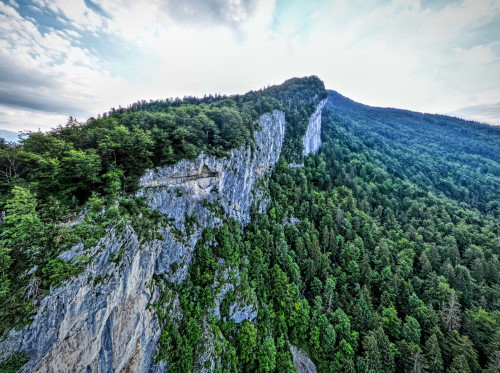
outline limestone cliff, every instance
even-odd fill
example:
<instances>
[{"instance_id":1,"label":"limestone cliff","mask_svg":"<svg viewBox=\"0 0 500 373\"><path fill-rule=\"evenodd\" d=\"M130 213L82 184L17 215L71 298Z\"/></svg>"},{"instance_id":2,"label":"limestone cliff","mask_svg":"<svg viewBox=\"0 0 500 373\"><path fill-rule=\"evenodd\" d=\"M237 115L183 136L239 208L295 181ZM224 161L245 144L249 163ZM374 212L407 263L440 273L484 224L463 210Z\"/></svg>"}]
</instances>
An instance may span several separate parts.
<instances>
[{"instance_id":1,"label":"limestone cliff","mask_svg":"<svg viewBox=\"0 0 500 373\"><path fill-rule=\"evenodd\" d=\"M290 351L292 355L293 359L293 363L297 369L297 373L316 373L316 367L307 354L303 351L292 345L290 345Z\"/></svg>"},{"instance_id":2,"label":"limestone cliff","mask_svg":"<svg viewBox=\"0 0 500 373\"><path fill-rule=\"evenodd\" d=\"M321 145L321 115L323 107L326 103L326 99L319 103L315 112L311 115L307 129L305 134L302 139L303 147L303 155L306 155L312 152L314 153L317 152Z\"/></svg>"},{"instance_id":3,"label":"limestone cliff","mask_svg":"<svg viewBox=\"0 0 500 373\"><path fill-rule=\"evenodd\" d=\"M173 166L150 170L140 180L141 189L139 195L146 197L149 206L169 218L171 223L159 230L161 238L143 243L130 225L121 231L110 229L98 245L83 253L93 259L82 274L67 281L43 300L31 324L18 331L12 330L6 339L0 343L0 360L15 352L23 352L29 359L22 372L163 372L168 364L164 362L154 363L157 341L162 329L153 306L161 292L152 277L156 275L172 283L180 283L186 278L194 249L205 228L218 226L227 218L233 218L244 225L249 222L251 206L264 212L266 205L267 182L281 153L285 135L285 116L283 112L275 111L260 117L260 128L255 134L254 146L234 149L224 158L200 154L195 160L182 160ZM233 292L238 285L239 269L221 266L221 270L216 275L217 289L214 308L206 312L220 319L220 304L228 292ZM195 365L196 371L214 371L218 360L213 347L214 334L208 324L203 326L202 347ZM255 298L243 299L237 297L229 309L229 317L237 323L256 318L258 311ZM312 116L304 142L306 151L316 151L319 146L322 102ZM60 257L71 258L82 253L82 245L78 245ZM182 317L182 312L178 306L170 304L173 319Z\"/></svg>"},{"instance_id":4,"label":"limestone cliff","mask_svg":"<svg viewBox=\"0 0 500 373\"><path fill-rule=\"evenodd\" d=\"M165 276L168 281L179 282L185 278L195 245L205 227L218 225L223 220L210 211L206 200L221 205L225 214L244 224L249 221L250 208L254 203L258 209L265 209L264 186L280 155L285 133L285 118L283 112L275 111L260 117L261 129L255 133L255 149L247 147L232 150L227 158L218 158L201 154L194 160L183 160L174 166L148 171L141 180L141 194L147 197L150 206L171 218L173 223L161 232L163 239L146 243L140 242L132 228L127 227L123 233L111 229L98 245L85 254L94 258L91 265L79 276L66 282L43 300L32 324L19 331L11 331L7 339L0 344L0 358L15 352L24 352L29 359L22 371L27 372L147 372L154 369L152 361L159 332L159 325L151 305L157 295L152 280L154 274ZM252 305L234 304L234 318L239 321L254 318L257 312ZM188 217L196 222L188 234L179 237L174 232L186 232L185 222Z\"/></svg>"}]
</instances>

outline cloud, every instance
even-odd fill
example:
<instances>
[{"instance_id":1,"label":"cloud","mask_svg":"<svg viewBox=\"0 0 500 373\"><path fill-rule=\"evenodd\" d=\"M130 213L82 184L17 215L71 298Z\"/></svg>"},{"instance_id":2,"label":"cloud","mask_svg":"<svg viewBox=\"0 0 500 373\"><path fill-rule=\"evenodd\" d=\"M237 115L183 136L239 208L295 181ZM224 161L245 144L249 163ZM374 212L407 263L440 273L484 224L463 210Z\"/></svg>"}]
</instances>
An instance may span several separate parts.
<instances>
[{"instance_id":1,"label":"cloud","mask_svg":"<svg viewBox=\"0 0 500 373\"><path fill-rule=\"evenodd\" d=\"M98 7L94 6L90 7L86 5L91 3L84 0L34 0L35 4L40 7L41 10L49 11L58 17L60 21L69 25L81 31L89 31L96 32L109 31L108 24L108 19L104 13L97 11Z\"/></svg>"},{"instance_id":2,"label":"cloud","mask_svg":"<svg viewBox=\"0 0 500 373\"><path fill-rule=\"evenodd\" d=\"M459 60L468 67L480 67L491 63L500 61L500 56L496 55L492 47L483 45L478 45L466 50L458 47L455 51Z\"/></svg>"},{"instance_id":3,"label":"cloud","mask_svg":"<svg viewBox=\"0 0 500 373\"><path fill-rule=\"evenodd\" d=\"M27 126L30 111L37 120L32 125L40 125L45 114L47 128L69 115L78 115L80 120L103 111L138 100L210 93L240 93L277 83L294 76L319 75L327 86L363 103L379 106L393 106L420 111L444 113L472 106L490 105L500 101L500 38L497 32L500 15L500 2L493 0L461 0L432 2L412 0L312 0L307 2L296 0L184 0L33 0L32 4L11 5L0 2L0 106L0 126L7 119Z\"/></svg>"},{"instance_id":4,"label":"cloud","mask_svg":"<svg viewBox=\"0 0 500 373\"><path fill-rule=\"evenodd\" d=\"M447 7L447 6L454 5L458 5L462 2L459 0L420 0L420 5L423 9L427 8L433 10L440 10Z\"/></svg>"},{"instance_id":5,"label":"cloud","mask_svg":"<svg viewBox=\"0 0 500 373\"><path fill-rule=\"evenodd\" d=\"M52 120L73 115L83 119L109 109L111 105L119 106L114 100L130 100L132 88L124 79L106 69L106 60L101 58L92 44L82 44L82 40L87 38L85 32L69 28L49 28L44 32L39 28L36 19L22 16L17 8L0 3L0 103L4 108L1 124L5 129L7 125L5 117L17 125L32 128L36 125L46 129L60 123ZM32 111L37 120L34 124L27 120L26 110ZM42 117L46 117L46 122L42 123ZM106 51L111 48L105 45ZM101 38L105 40L105 33ZM118 41L115 45L121 45Z\"/></svg>"},{"instance_id":6,"label":"cloud","mask_svg":"<svg viewBox=\"0 0 500 373\"><path fill-rule=\"evenodd\" d=\"M481 92L493 90L500 85L500 61L493 55L498 48L499 34L492 39L490 29L492 22L500 16L500 3L492 0L468 0L443 2L430 10L418 1L406 0L369 2L368 6L356 1L338 1L326 2L317 12L322 16L316 18L314 26L303 43L306 50L320 49L317 41L322 40L324 52L311 51L313 55L318 55L329 64L323 77L327 86L355 99L376 106L395 106L412 110L441 113L455 110L473 102ZM466 38L472 32L474 38Z\"/></svg>"},{"instance_id":7,"label":"cloud","mask_svg":"<svg viewBox=\"0 0 500 373\"><path fill-rule=\"evenodd\" d=\"M162 3L162 8L171 20L178 23L186 22L192 25L203 26L216 26L225 25L237 29L244 23L254 14L257 4L257 0L187 0L181 1L171 0L167 0Z\"/></svg>"},{"instance_id":8,"label":"cloud","mask_svg":"<svg viewBox=\"0 0 500 373\"><path fill-rule=\"evenodd\" d=\"M36 130L40 129L45 130L55 126L64 124L67 122L68 116L30 110L26 110L7 106L0 105L0 129L3 129L18 132L29 130Z\"/></svg>"},{"instance_id":9,"label":"cloud","mask_svg":"<svg viewBox=\"0 0 500 373\"><path fill-rule=\"evenodd\" d=\"M23 17L13 8L0 3L0 33L4 36L0 37L0 104L56 113L76 112L82 114L85 110L84 101L89 100L89 92L85 90L86 83L79 79L94 73L99 66L98 60L85 48L75 46L61 30L55 30L45 33L41 33L33 21Z\"/></svg>"},{"instance_id":10,"label":"cloud","mask_svg":"<svg viewBox=\"0 0 500 373\"><path fill-rule=\"evenodd\" d=\"M47 95L48 92L42 92L15 86L11 85L3 85L0 89L0 104L10 106L54 113L65 113L77 110L81 112L79 108L68 106L68 103L61 99L53 99Z\"/></svg>"},{"instance_id":11,"label":"cloud","mask_svg":"<svg viewBox=\"0 0 500 373\"><path fill-rule=\"evenodd\" d=\"M5 55L0 55L0 88L6 85L6 84L14 86L29 86L35 88L46 86L53 86L53 77L45 75L34 74L34 71L28 67L15 62Z\"/></svg>"},{"instance_id":12,"label":"cloud","mask_svg":"<svg viewBox=\"0 0 500 373\"><path fill-rule=\"evenodd\" d=\"M456 116L464 118L469 118L477 121L482 122L498 125L500 125L500 102L496 102L498 103L479 105L466 107L456 110L447 114L451 115Z\"/></svg>"}]
</instances>

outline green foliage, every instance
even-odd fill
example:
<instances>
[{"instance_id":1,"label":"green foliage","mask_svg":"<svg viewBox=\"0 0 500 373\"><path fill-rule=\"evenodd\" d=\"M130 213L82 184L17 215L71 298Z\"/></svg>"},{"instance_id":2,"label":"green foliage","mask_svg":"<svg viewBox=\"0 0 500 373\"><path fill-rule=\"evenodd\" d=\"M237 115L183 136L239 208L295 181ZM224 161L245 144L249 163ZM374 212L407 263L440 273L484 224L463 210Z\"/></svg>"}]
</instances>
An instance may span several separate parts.
<instances>
[{"instance_id":1,"label":"green foliage","mask_svg":"<svg viewBox=\"0 0 500 373\"><path fill-rule=\"evenodd\" d=\"M56 258L49 261L46 266L42 269L42 273L48 280L51 285L58 286L62 283L61 282L79 273L80 271L78 267L71 263L67 262L60 258Z\"/></svg>"},{"instance_id":2,"label":"green foliage","mask_svg":"<svg viewBox=\"0 0 500 373\"><path fill-rule=\"evenodd\" d=\"M443 372L443 362L442 355L439 343L437 338L435 334L432 334L426 342L424 349L424 358L425 364L429 373L439 373Z\"/></svg>"},{"instance_id":3,"label":"green foliage","mask_svg":"<svg viewBox=\"0 0 500 373\"><path fill-rule=\"evenodd\" d=\"M23 254L27 254L31 256L39 254L39 248L37 244L42 224L35 209L36 205L36 200L33 194L28 189L17 186L12 189L12 197L7 202L5 206L5 217L2 223L2 232L0 233L1 243L0 245L9 251L18 251Z\"/></svg>"},{"instance_id":4,"label":"green foliage","mask_svg":"<svg viewBox=\"0 0 500 373\"><path fill-rule=\"evenodd\" d=\"M420 326L417 320L411 316L407 316L402 331L402 338L408 342L411 343L418 345L420 344L421 330Z\"/></svg>"},{"instance_id":5,"label":"green foliage","mask_svg":"<svg viewBox=\"0 0 500 373\"><path fill-rule=\"evenodd\" d=\"M33 263L35 258L40 255L40 241L43 237L42 231L43 227L40 219L35 209L36 205L36 201L32 193L28 190L17 186L12 189L12 196L7 202L5 206L5 218L0 223L0 305L2 303L7 313L12 306L15 313L19 307L24 308L17 300L18 295L15 297L17 301L12 302L11 298L13 294L18 294L18 289L20 284L12 274L28 264ZM7 306L10 302L11 307Z\"/></svg>"},{"instance_id":6,"label":"green foliage","mask_svg":"<svg viewBox=\"0 0 500 373\"><path fill-rule=\"evenodd\" d=\"M472 372L496 363L488 360L497 345L496 320L490 312L497 312L498 278L487 277L484 267L498 272L498 253L495 244L500 229L492 215L439 191L439 184L423 184L407 176L400 161L404 156L388 147L397 137L379 137L383 147L367 138L369 131L350 133L358 128L348 115L341 116L343 108L338 104L336 113L330 107L324 116L324 143L320 154L307 157L304 168L290 168L281 160L270 183L271 202L266 215L256 215L245 231L243 247L250 247L251 251L242 250L238 255L248 254L250 283L258 298L259 312L257 340L271 333L276 345L276 369L286 371L287 354L280 348L279 338L284 338L308 352L321 372L337 371L380 372L442 372L446 370L468 369ZM222 245L211 254L237 261L234 248L223 243L231 237L222 234ZM439 153L426 167L438 171L443 154ZM416 133L413 145L428 142L428 136ZM450 174L460 175L457 164L448 164ZM237 359L242 369L258 368ZM422 158L416 153L414 163L425 162L427 155ZM457 137L464 136L452 126L448 129ZM398 131L405 131L404 120ZM447 329L447 319L453 326ZM381 121L381 116L371 119Z\"/></svg>"},{"instance_id":7,"label":"green foliage","mask_svg":"<svg viewBox=\"0 0 500 373\"><path fill-rule=\"evenodd\" d=\"M267 214L255 214L243 234L240 225L228 220L222 227L206 230L195 251L188 280L180 286L183 319L179 321L165 319L160 344L163 358L173 363L173 371L189 370L204 342L202 333L194 325L208 325L202 310L213 307L221 271L238 267L242 284L221 303L221 320L211 320L221 358L221 370L294 372L288 342L308 352L320 372L410 372L477 371L496 367L495 352L498 348L498 255L497 238L500 232L493 190L498 186L498 160L490 143L478 151L463 147L469 137L473 139L475 149L481 147L488 135L497 136L495 130L450 119L449 125L444 126L445 118L390 111L360 107L332 93L323 117L323 146L319 154L307 157L303 168L288 168L287 161L300 159L297 143L306 124L305 120L318 103L307 95L295 102L301 92L289 91L290 101L273 87L264 96L255 95L259 104L253 111L236 99L228 107L239 107L253 118L272 107L276 98L289 105L286 112L288 122L285 149L269 185L271 200ZM227 321L229 307L242 292L252 292L257 298L258 320L237 325ZM224 220L224 212L207 201L206 206ZM485 174L486 183L469 179L478 172ZM184 128L174 135L184 141L189 137ZM212 120L223 114L205 113ZM438 176L444 172L447 176L445 182ZM460 149L460 158L451 154ZM214 105L208 98L203 104Z\"/></svg>"},{"instance_id":8,"label":"green foliage","mask_svg":"<svg viewBox=\"0 0 500 373\"><path fill-rule=\"evenodd\" d=\"M382 310L381 314L382 318L382 325L384 329L385 333L391 336L395 339L398 339L401 331L401 321L397 315L397 311L394 307L390 307Z\"/></svg>"},{"instance_id":9,"label":"green foliage","mask_svg":"<svg viewBox=\"0 0 500 373\"><path fill-rule=\"evenodd\" d=\"M323 116L323 145L319 153L302 158L300 139L319 100L326 96L322 82L313 76L242 96L140 102L80 125L72 122L47 134L33 133L19 147L0 147L0 165L7 176L0 181L2 209L6 211L0 245L0 315L5 326L22 324L12 315L30 315L32 302L23 301L28 278L19 277L35 264L39 266L33 276L42 278L45 287L58 284L77 270L57 257L62 250L85 238L86 247L95 244L109 226L133 225L144 240L155 239L155 228L168 222L147 208L143 200L129 197L144 169L194 157L201 152L222 156L231 148L251 145L257 117L276 108L285 111L287 124L284 151L269 184L270 200L266 214L255 213L246 228L227 218L217 201L204 203L225 224L205 230L195 249L187 280L177 285L157 277L162 295L155 306L161 325L157 360L167 361L170 372L191 372L209 342L221 359L220 371L294 372L289 343L307 352L321 372L490 372L499 366L499 263L498 239L500 235L498 193L500 189L499 129L451 118L361 106L331 91ZM258 319L237 324L228 315L231 304L249 298L257 303ZM65 214L77 211L86 202L87 216L72 229L57 224ZM205 311L212 310L224 280L236 284L220 304L220 320ZM184 216L188 235L198 224L192 216ZM290 161L304 161L304 167L287 167ZM237 272L239 281L230 278ZM56 249L48 242L58 242Z\"/></svg>"},{"instance_id":10,"label":"green foliage","mask_svg":"<svg viewBox=\"0 0 500 373\"><path fill-rule=\"evenodd\" d=\"M239 348L239 355L241 358L242 362L248 366L251 366L255 357L255 351L257 347L257 330L255 326L251 323L247 321L244 321L241 326L238 338Z\"/></svg>"},{"instance_id":11,"label":"green foliage","mask_svg":"<svg viewBox=\"0 0 500 373\"><path fill-rule=\"evenodd\" d=\"M441 196L464 202L471 208L476 208L486 213L490 212L498 217L500 212L497 195L500 184L500 166L498 162L498 149L500 145L499 129L495 126L490 126L449 117L424 114L394 109L374 108L356 103L330 90L330 98L326 115L339 126L334 130L342 133L342 137L349 136L349 147L360 155L369 156L380 164L384 165L390 174L410 181L414 185L426 191L431 191ZM361 158L356 167L363 173L369 173L371 167ZM459 247L465 243L466 238L457 235Z\"/></svg>"},{"instance_id":12,"label":"green foliage","mask_svg":"<svg viewBox=\"0 0 500 373\"><path fill-rule=\"evenodd\" d=\"M1 222L0 243L0 303L2 307L2 332L13 326L13 320L27 321L34 307L25 304L36 304L51 285L57 285L78 273L83 264L67 263L56 257L63 251L81 241L88 247L95 245L110 225L120 229L129 223L144 241L158 238L157 228L167 222L156 213L150 211L140 199L129 197L138 189L138 178L149 168L174 163L183 158L194 158L201 152L224 157L228 150L242 146L253 147L253 132L258 129L258 116L276 109L284 110L288 117L291 131L287 131L287 141L297 140L303 134L308 117L319 101L326 93L322 82L315 77L291 80L282 85L240 96L195 98L137 103L125 109L112 110L101 117L91 118L85 123L79 123L71 118L65 126L61 126L47 133L33 132L24 137L19 145L2 144L0 148L0 211L5 211L5 219ZM227 259L239 256L238 246L230 245L231 236L223 240L224 232L220 232L221 245L215 254ZM198 225L192 216L185 216L186 232L178 232L180 241ZM36 296L26 302L24 293L30 281L37 282ZM75 226L67 221L77 219L83 208L86 218ZM21 277L36 265L38 269L27 277ZM205 289L203 300L210 302L209 290ZM214 201L211 207L215 210L221 210ZM119 261L120 253L112 260ZM206 280L210 281L210 275L206 272Z\"/></svg>"},{"instance_id":13,"label":"green foliage","mask_svg":"<svg viewBox=\"0 0 500 373\"><path fill-rule=\"evenodd\" d=\"M28 323L42 298L48 293L51 286L60 286L62 282L80 273L91 259L81 255L68 262L58 257L64 251L79 243L83 243L85 249L95 246L111 226L119 230L127 224L133 227L136 234L144 241L158 238L157 230L166 224L166 219L156 211L150 209L143 198L136 197L106 200L91 196L84 208L84 216L69 216L71 225L55 223L40 214L48 211L44 209L37 209L37 200L29 190L15 186L12 191L12 197L6 203L5 217L1 223L0 242L0 324L0 334L7 332L10 328ZM112 260L119 262L120 254ZM81 221L73 223L71 219L78 219Z\"/></svg>"},{"instance_id":14,"label":"green foliage","mask_svg":"<svg viewBox=\"0 0 500 373\"><path fill-rule=\"evenodd\" d=\"M276 348L274 340L272 337L266 337L263 342L259 347L258 357L257 357L259 365L259 371L264 372L273 372L276 367Z\"/></svg>"},{"instance_id":15,"label":"green foliage","mask_svg":"<svg viewBox=\"0 0 500 373\"><path fill-rule=\"evenodd\" d=\"M17 373L26 363L28 361L26 357L23 353L14 353L10 355L7 358L0 362L0 373Z\"/></svg>"}]
</instances>

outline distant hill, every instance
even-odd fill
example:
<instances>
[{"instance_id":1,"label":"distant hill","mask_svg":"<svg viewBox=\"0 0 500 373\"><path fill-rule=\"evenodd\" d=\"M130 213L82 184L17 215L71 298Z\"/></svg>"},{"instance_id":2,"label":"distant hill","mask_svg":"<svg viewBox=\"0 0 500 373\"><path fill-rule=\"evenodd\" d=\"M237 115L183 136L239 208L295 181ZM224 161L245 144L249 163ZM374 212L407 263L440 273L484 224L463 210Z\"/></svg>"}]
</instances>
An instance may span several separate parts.
<instances>
[{"instance_id":1,"label":"distant hill","mask_svg":"<svg viewBox=\"0 0 500 373\"><path fill-rule=\"evenodd\" d=\"M15 132L4 130L0 129L0 138L4 138L6 141L11 142L18 142L19 140L19 134Z\"/></svg>"},{"instance_id":2,"label":"distant hill","mask_svg":"<svg viewBox=\"0 0 500 373\"><path fill-rule=\"evenodd\" d=\"M362 154L397 178L408 181L425 190L431 191L466 204L470 207L486 212L496 210L500 180L500 174L498 150L500 146L500 127L443 115L427 114L391 108L373 107L358 103L334 91L329 91L329 98L323 115L328 117L323 129L330 138L342 142L339 146L354 149L358 155Z\"/></svg>"}]
</instances>

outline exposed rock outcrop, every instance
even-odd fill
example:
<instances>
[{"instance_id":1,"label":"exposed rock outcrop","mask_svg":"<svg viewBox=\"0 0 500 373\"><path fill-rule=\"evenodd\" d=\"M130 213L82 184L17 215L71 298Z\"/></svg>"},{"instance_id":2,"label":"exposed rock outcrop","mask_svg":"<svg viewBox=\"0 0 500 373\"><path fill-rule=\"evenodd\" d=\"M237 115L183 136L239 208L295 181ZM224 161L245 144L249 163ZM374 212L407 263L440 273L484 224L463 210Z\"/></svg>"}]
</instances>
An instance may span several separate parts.
<instances>
[{"instance_id":1,"label":"exposed rock outcrop","mask_svg":"<svg viewBox=\"0 0 500 373\"><path fill-rule=\"evenodd\" d=\"M319 103L315 112L311 115L307 129L305 134L302 139L304 149L303 150L303 155L306 155L312 152L317 152L321 145L321 116L322 110L327 100L325 99Z\"/></svg>"},{"instance_id":2,"label":"exposed rock outcrop","mask_svg":"<svg viewBox=\"0 0 500 373\"><path fill-rule=\"evenodd\" d=\"M161 229L162 239L142 243L132 228L128 226L121 232L111 228L98 245L84 253L82 244L59 256L66 261L83 254L93 258L92 262L82 274L67 281L43 300L31 324L18 331L12 330L6 340L0 342L0 360L14 352L24 352L29 360L22 372L162 372L168 364L161 362L155 366L152 362L161 327L152 306L159 294L153 283L153 274L160 275L171 282L181 282L186 278L194 248L206 227L214 227L222 223L224 218L231 217L243 224L249 223L251 206L263 211L266 206L266 182L280 156L285 134L285 118L283 112L275 111L260 117L260 130L255 133L255 146L233 149L225 159L201 154L195 160L183 160L172 166L148 171L141 179L141 195L146 197L150 206L170 218L170 226ZM220 305L227 293L234 291L239 286L237 269L227 269L221 273L215 308L211 314L221 319ZM237 298L229 307L228 317L237 323L257 318L256 300ZM304 154L318 150L320 143L322 101L311 118L304 140ZM202 370L214 371L217 361L208 342L196 364ZM304 353L292 348L294 362L301 372L315 372L315 366ZM213 341L214 333L208 324L203 327L203 340ZM173 319L182 317L180 307L173 307Z\"/></svg>"},{"instance_id":3,"label":"exposed rock outcrop","mask_svg":"<svg viewBox=\"0 0 500 373\"><path fill-rule=\"evenodd\" d=\"M298 373L316 373L316 367L307 354L303 351L292 345L290 345L290 351L292 355L293 359L293 363L296 368Z\"/></svg>"},{"instance_id":4,"label":"exposed rock outcrop","mask_svg":"<svg viewBox=\"0 0 500 373\"><path fill-rule=\"evenodd\" d=\"M211 313L219 319L221 319L221 303L229 292L235 292L240 285L240 274L238 269L227 268L222 271L217 271L216 276L216 280L214 284L215 292L214 303L214 307ZM257 316L257 300L255 294L252 293L249 299L244 299L236 292L236 298L230 306L228 311L229 315L228 318L238 324L246 320L253 321Z\"/></svg>"},{"instance_id":5,"label":"exposed rock outcrop","mask_svg":"<svg viewBox=\"0 0 500 373\"><path fill-rule=\"evenodd\" d=\"M95 260L83 274L66 282L43 300L32 324L19 331L12 331L6 341L0 343L0 352L5 355L17 350L23 352L30 358L23 372L138 372L147 370L154 350L159 325L147 307L153 298L147 288L154 270L156 253L161 249L161 242L157 241L146 245L141 244L132 229L128 228L123 232L110 231L88 255L96 255ZM112 256L118 256L120 250L124 253L120 263L110 260Z\"/></svg>"},{"instance_id":6,"label":"exposed rock outcrop","mask_svg":"<svg viewBox=\"0 0 500 373\"><path fill-rule=\"evenodd\" d=\"M186 276L195 245L206 227L219 225L223 221L219 212L244 224L250 220L250 207L254 205L261 210L266 209L265 182L272 171L280 155L285 133L285 120L283 112L275 111L260 117L261 129L255 133L255 148L244 147L232 150L227 158L218 158L201 154L194 160L182 160L174 166L148 171L141 180L141 194L147 197L150 205L172 219L171 225L161 231L163 239L146 243L140 242L132 228L127 227L124 232L109 231L99 244L85 254L94 258L91 265L80 275L66 282L43 300L33 322L19 331L11 331L7 339L0 344L0 359L14 352L24 352L29 360L22 372L147 372L152 370L152 359L160 329L151 305L155 300L155 288L152 284L153 274L161 275L173 282L181 282ZM252 305L236 305L231 310L235 319L255 318L256 310ZM162 363L154 369L162 371ZM71 257L73 252L61 257ZM211 335L211 331L207 329L206 334Z\"/></svg>"},{"instance_id":7,"label":"exposed rock outcrop","mask_svg":"<svg viewBox=\"0 0 500 373\"><path fill-rule=\"evenodd\" d=\"M183 240L168 240L160 251L155 273L167 275L171 281L180 282L185 278L191 259L192 251L204 228L208 226L214 227L222 222L221 217L214 213L213 208L221 207L226 217L231 217L244 224L250 222L250 209L253 204L262 212L267 202L264 196L264 188L257 188L257 184L271 173L281 153L285 129L285 118L283 112L275 111L271 114L263 115L260 120L261 130L255 134L255 150L248 147L232 150L227 158L219 158L202 154L193 160L182 160L175 165L147 172L141 180L142 194L148 198L150 207L174 219L173 225L176 229L185 230L185 220L188 216L196 226ZM164 236L168 237L171 231L167 229ZM172 269L172 263L176 263L175 269Z\"/></svg>"}]
</instances>

